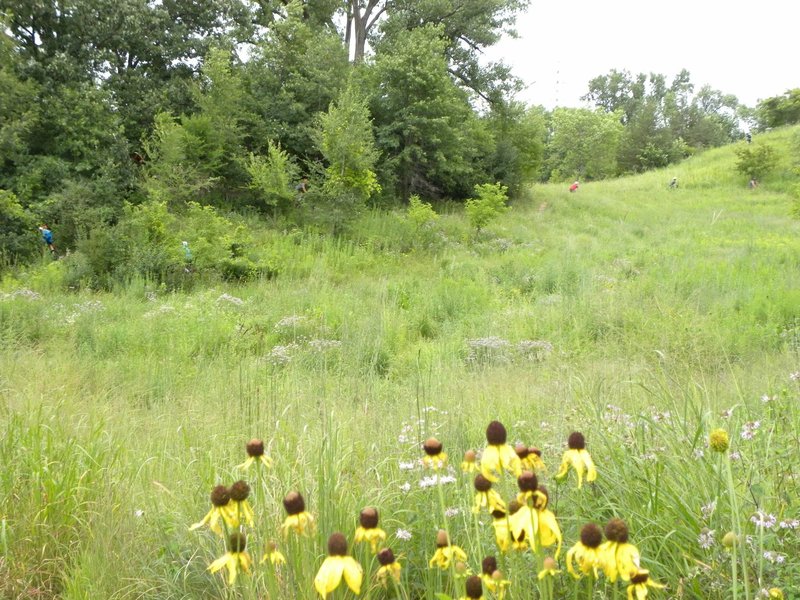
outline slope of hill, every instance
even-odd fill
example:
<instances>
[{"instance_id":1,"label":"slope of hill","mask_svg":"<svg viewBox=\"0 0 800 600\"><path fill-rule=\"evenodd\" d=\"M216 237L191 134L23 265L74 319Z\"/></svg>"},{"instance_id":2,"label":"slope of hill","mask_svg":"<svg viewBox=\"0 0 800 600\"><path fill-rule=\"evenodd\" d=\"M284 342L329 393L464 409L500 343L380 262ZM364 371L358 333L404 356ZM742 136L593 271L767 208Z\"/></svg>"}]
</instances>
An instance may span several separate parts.
<instances>
[{"instance_id":1,"label":"slope of hill","mask_svg":"<svg viewBox=\"0 0 800 600\"><path fill-rule=\"evenodd\" d=\"M697 536L736 530L756 537L760 546L745 549L749 590L790 585L800 568L797 537L792 527L755 531L749 517L758 509L788 520L798 518L797 430L800 422L800 223L790 217L791 145L798 128L755 138L783 149L783 165L755 191L735 172L733 148L715 149L662 172L582 185L574 195L563 185L538 185L506 215L477 236L455 208L428 230L415 231L401 213L368 215L348 240L265 230L258 235L280 266L276 279L175 294L140 280L112 293L63 293L50 267L5 281L0 299L0 464L4 464L0 502L0 597L221 598L225 584L205 569L224 549L214 535L186 530L208 510L207 495L213 486L240 478L245 441L263 437L276 465L251 483L259 521L248 542L255 558L278 533L284 493L301 489L319 525L312 539L286 545L292 577L273 577L261 566L239 591L246 597L315 598L311 582L331 531L352 532L360 508L376 504L396 555L403 555L405 597L461 596L461 588L427 570L437 528L445 527L467 551L474 572L495 543L487 518L472 520L470 480L431 493L417 464L422 439L438 436L455 464L467 448L482 448L485 423L500 418L509 430L509 439L539 446L550 472L542 474L569 547L584 522L624 517L653 577L692 598L731 599L730 554ZM596 483L581 490L552 481L568 433L582 430L600 473ZM721 463L706 447L707 433L717 426L731 432L736 510L732 510ZM515 555L508 561L509 599L528 598L536 585L534 565ZM559 575L556 590L572 595L572 578ZM506 497L515 492L514 479L496 485ZM611 584L600 582L597 593L612 598ZM783 565L764 559L764 552L779 553ZM680 188L667 188L674 175Z\"/></svg>"}]
</instances>

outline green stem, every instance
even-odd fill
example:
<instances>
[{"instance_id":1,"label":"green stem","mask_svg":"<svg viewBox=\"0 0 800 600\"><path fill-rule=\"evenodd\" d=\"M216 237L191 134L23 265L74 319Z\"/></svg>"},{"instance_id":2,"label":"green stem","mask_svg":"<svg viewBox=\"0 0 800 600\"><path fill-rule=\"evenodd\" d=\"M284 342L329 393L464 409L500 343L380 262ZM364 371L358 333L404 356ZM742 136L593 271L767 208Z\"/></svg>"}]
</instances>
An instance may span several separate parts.
<instances>
[{"instance_id":1,"label":"green stem","mask_svg":"<svg viewBox=\"0 0 800 600\"><path fill-rule=\"evenodd\" d=\"M731 507L732 523L732 529L735 539L732 548L731 575L732 577L732 596L733 600L738 600L738 559L737 554L740 541L739 520L738 508L736 498L735 488L730 460L729 456L725 455L725 460L729 499Z\"/></svg>"}]
</instances>

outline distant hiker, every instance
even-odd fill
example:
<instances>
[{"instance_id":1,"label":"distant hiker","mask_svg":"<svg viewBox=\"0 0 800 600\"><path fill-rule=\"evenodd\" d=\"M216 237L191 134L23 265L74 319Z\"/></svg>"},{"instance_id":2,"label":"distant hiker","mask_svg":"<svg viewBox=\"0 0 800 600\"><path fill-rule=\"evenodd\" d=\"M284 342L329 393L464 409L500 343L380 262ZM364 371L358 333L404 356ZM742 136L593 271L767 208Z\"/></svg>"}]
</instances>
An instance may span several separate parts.
<instances>
[{"instance_id":1,"label":"distant hiker","mask_svg":"<svg viewBox=\"0 0 800 600\"><path fill-rule=\"evenodd\" d=\"M305 194L307 191L308 179L304 177L295 188L295 189L298 193Z\"/></svg>"},{"instance_id":2,"label":"distant hiker","mask_svg":"<svg viewBox=\"0 0 800 600\"><path fill-rule=\"evenodd\" d=\"M673 177L671 181L670 182L669 186L671 189L675 189L679 186L678 185L677 177Z\"/></svg>"},{"instance_id":3,"label":"distant hiker","mask_svg":"<svg viewBox=\"0 0 800 600\"><path fill-rule=\"evenodd\" d=\"M750 132L749 131L745 133L745 139L748 144L750 144L752 140L752 137Z\"/></svg>"},{"instance_id":4,"label":"distant hiker","mask_svg":"<svg viewBox=\"0 0 800 600\"><path fill-rule=\"evenodd\" d=\"M44 243L47 245L52 255L56 255L56 250L53 241L53 235L51 230L44 224L43 224L37 228L41 232Z\"/></svg>"},{"instance_id":5,"label":"distant hiker","mask_svg":"<svg viewBox=\"0 0 800 600\"><path fill-rule=\"evenodd\" d=\"M187 273L191 272L191 269L193 261L193 256L191 250L189 246L188 241L182 241L182 247L184 254L184 260L185 264L184 271Z\"/></svg>"},{"instance_id":6,"label":"distant hiker","mask_svg":"<svg viewBox=\"0 0 800 600\"><path fill-rule=\"evenodd\" d=\"M570 185L569 190L570 192L574 192L578 190L579 184L578 180L577 182L576 180L574 183Z\"/></svg>"},{"instance_id":7,"label":"distant hiker","mask_svg":"<svg viewBox=\"0 0 800 600\"><path fill-rule=\"evenodd\" d=\"M757 188L759 184L755 178L751 178L750 182L749 183L749 187L751 190Z\"/></svg>"}]
</instances>

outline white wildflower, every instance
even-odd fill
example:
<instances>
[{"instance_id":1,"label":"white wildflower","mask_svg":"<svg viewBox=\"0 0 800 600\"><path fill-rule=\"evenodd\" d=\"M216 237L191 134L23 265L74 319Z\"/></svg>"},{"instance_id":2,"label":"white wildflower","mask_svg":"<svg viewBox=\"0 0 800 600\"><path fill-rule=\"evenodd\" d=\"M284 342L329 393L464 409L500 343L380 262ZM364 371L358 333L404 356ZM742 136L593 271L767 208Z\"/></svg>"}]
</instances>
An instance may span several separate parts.
<instances>
[{"instance_id":1,"label":"white wildflower","mask_svg":"<svg viewBox=\"0 0 800 600\"><path fill-rule=\"evenodd\" d=\"M761 527L766 529L770 529L776 524L777 520L775 516L771 514L765 513L759 509L750 519L757 527Z\"/></svg>"},{"instance_id":2,"label":"white wildflower","mask_svg":"<svg viewBox=\"0 0 800 600\"><path fill-rule=\"evenodd\" d=\"M397 539L407 541L412 539L412 533L406 529L398 528L396 532L395 531L395 536Z\"/></svg>"},{"instance_id":3,"label":"white wildflower","mask_svg":"<svg viewBox=\"0 0 800 600\"><path fill-rule=\"evenodd\" d=\"M238 306L242 306L244 304L244 300L226 293L223 293L217 298L216 303L226 303Z\"/></svg>"},{"instance_id":4,"label":"white wildflower","mask_svg":"<svg viewBox=\"0 0 800 600\"><path fill-rule=\"evenodd\" d=\"M717 504L717 500L712 500L706 504L701 507L701 513L703 518L707 520L712 516L716 509Z\"/></svg>"},{"instance_id":5,"label":"white wildflower","mask_svg":"<svg viewBox=\"0 0 800 600\"><path fill-rule=\"evenodd\" d=\"M701 549L708 549L712 547L715 543L714 535L715 533L713 530L703 529L698 537L698 543Z\"/></svg>"}]
</instances>

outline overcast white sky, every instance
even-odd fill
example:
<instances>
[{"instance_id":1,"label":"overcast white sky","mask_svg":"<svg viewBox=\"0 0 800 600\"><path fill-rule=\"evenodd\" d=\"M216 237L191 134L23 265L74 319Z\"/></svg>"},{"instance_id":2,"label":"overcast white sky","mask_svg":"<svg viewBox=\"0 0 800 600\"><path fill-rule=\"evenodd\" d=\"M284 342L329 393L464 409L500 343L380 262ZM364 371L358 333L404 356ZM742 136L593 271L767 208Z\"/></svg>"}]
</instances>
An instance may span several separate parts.
<instances>
[{"instance_id":1,"label":"overcast white sky","mask_svg":"<svg viewBox=\"0 0 800 600\"><path fill-rule=\"evenodd\" d=\"M613 69L665 74L669 83L682 68L688 69L696 91L705 83L725 93L735 94L741 103L753 106L761 99L781 94L791 88L800 87L800 0L761 0L744 2L740 0L670 0L658 2L651 0L532 0L530 9L516 21L519 39L505 39L485 53L489 60L503 59L528 86L519 98L531 104L541 104L546 107L583 105L579 98L586 93L589 80Z\"/></svg>"}]
</instances>

